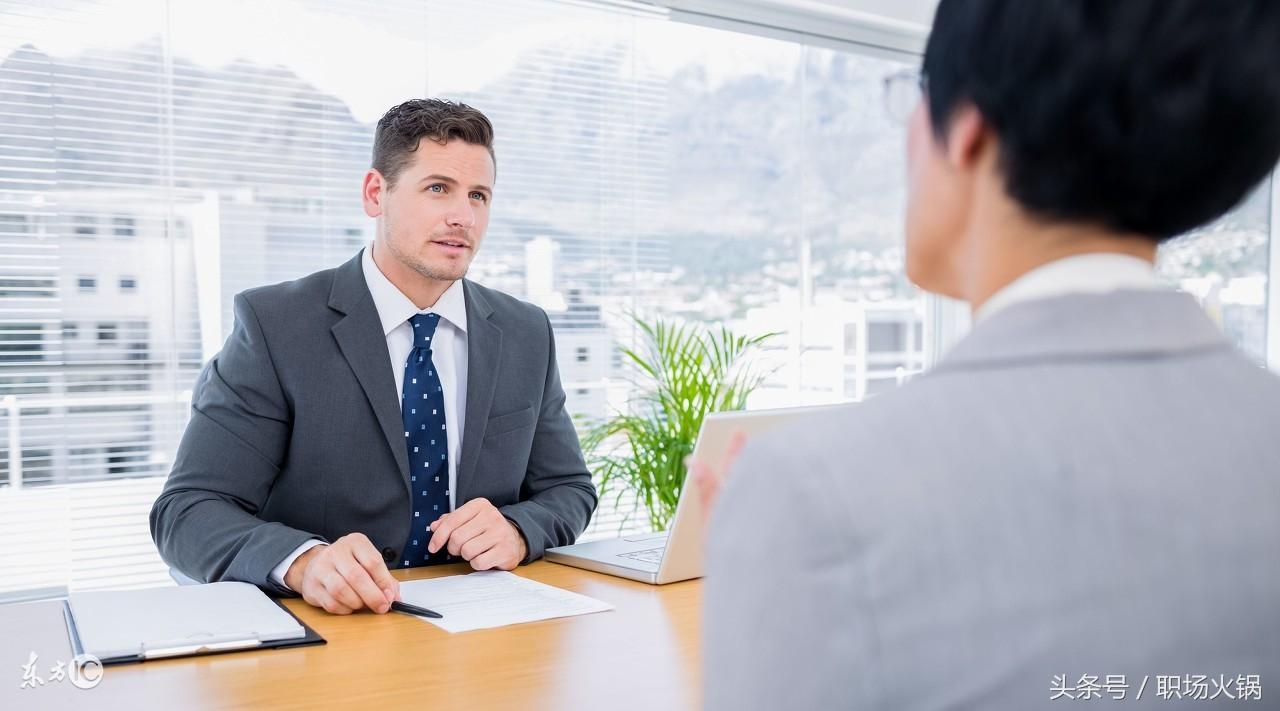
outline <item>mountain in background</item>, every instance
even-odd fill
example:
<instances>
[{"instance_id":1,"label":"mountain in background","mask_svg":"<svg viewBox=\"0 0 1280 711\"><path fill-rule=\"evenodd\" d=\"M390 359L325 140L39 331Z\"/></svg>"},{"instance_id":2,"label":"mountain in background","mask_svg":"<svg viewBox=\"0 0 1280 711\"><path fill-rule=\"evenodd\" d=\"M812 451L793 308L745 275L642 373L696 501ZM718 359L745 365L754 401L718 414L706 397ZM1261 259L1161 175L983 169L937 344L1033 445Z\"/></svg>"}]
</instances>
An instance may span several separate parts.
<instances>
[{"instance_id":1,"label":"mountain in background","mask_svg":"<svg viewBox=\"0 0 1280 711\"><path fill-rule=\"evenodd\" d=\"M595 272L635 265L655 272L676 268L686 288L755 289L796 282L801 235L809 240L817 285L855 291L870 283L881 296L910 295L901 267L901 218L904 202L902 129L889 124L880 103L880 79L889 65L883 60L826 50L806 50L788 77L746 75L712 86L701 66L685 66L670 77L630 76L628 46L604 44L575 51L550 47L531 50L500 79L460 98L490 113L498 130L500 190L489 240L515 247L537 235L550 236L562 245L565 271ZM0 62L0 95L7 97L0 118L0 181L20 189L41 184L57 190L165 187L171 174L178 189L254 190L258 200L276 202L284 209L358 213L358 180L368 164L373 127L356 121L342 100L318 90L286 68L241 61L213 70L173 57L171 82L167 82L159 39L125 50L91 50L72 58L51 57L28 44ZM1257 251L1228 238L1205 257L1217 267L1254 266ZM1265 202L1257 200L1213 229L1228 233L1265 221ZM168 130L173 138L170 154L162 138Z\"/></svg>"}]
</instances>

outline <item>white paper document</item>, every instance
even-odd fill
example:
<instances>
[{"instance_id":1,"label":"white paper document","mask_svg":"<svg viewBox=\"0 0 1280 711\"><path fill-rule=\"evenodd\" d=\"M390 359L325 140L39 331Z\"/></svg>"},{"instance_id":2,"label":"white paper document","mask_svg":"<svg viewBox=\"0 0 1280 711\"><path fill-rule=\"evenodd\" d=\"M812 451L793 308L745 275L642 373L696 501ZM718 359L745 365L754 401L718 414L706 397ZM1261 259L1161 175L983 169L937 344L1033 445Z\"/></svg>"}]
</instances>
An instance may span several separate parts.
<instances>
[{"instance_id":1,"label":"white paper document","mask_svg":"<svg viewBox=\"0 0 1280 711\"><path fill-rule=\"evenodd\" d=\"M443 619L421 618L451 633L613 610L612 605L589 597L527 579L505 571L484 571L469 574L400 583L401 600L441 613Z\"/></svg>"}]
</instances>

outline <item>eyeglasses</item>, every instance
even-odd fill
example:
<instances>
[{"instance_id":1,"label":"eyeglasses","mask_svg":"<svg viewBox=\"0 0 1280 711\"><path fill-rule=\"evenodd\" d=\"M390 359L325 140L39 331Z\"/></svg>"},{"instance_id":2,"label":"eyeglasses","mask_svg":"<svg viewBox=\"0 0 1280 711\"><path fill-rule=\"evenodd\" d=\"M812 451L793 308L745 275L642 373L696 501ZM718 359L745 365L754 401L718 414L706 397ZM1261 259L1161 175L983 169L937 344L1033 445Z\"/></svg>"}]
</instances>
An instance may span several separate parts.
<instances>
[{"instance_id":1,"label":"eyeglasses","mask_svg":"<svg viewBox=\"0 0 1280 711\"><path fill-rule=\"evenodd\" d=\"M886 76L883 80L884 100L885 109L890 119L896 124L905 125L921 99L927 85L927 78L922 72L912 69L902 69Z\"/></svg>"}]
</instances>

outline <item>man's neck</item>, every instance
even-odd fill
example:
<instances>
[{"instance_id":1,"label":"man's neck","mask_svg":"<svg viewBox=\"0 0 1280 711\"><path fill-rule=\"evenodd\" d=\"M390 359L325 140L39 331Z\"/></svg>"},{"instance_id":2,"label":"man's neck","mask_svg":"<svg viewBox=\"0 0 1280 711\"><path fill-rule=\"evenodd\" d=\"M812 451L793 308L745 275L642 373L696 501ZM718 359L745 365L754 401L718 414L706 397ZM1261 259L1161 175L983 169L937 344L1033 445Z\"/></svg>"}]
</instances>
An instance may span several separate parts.
<instances>
[{"instance_id":1,"label":"man's neck","mask_svg":"<svg viewBox=\"0 0 1280 711\"><path fill-rule=\"evenodd\" d=\"M434 306L454 282L431 279L406 266L390 253L389 249L376 240L372 246L372 257L375 265L388 280L420 310Z\"/></svg>"},{"instance_id":2,"label":"man's neck","mask_svg":"<svg viewBox=\"0 0 1280 711\"><path fill-rule=\"evenodd\" d=\"M1144 236L1119 233L1092 226L1041 223L1020 215L1006 213L997 219L977 220L967 240L970 246L962 273L969 275L967 283L962 285L964 298L975 312L995 294L1025 274L1046 264L1068 257L1086 254L1116 254L1132 256L1155 263L1157 242Z\"/></svg>"}]
</instances>

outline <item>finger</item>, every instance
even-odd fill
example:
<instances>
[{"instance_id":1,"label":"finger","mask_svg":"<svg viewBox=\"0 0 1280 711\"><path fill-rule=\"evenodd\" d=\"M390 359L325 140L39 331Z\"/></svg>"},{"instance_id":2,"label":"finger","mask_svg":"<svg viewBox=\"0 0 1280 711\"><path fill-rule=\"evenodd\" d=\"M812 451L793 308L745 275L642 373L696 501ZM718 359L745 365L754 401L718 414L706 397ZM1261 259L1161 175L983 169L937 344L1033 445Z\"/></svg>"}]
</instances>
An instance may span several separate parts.
<instances>
[{"instance_id":1,"label":"finger","mask_svg":"<svg viewBox=\"0 0 1280 711\"><path fill-rule=\"evenodd\" d=\"M352 551L356 560L364 569L378 588L385 596L386 602L390 602L399 599L399 581L391 574L380 553L370 541L367 545L360 545L354 546Z\"/></svg>"},{"instance_id":2,"label":"finger","mask_svg":"<svg viewBox=\"0 0 1280 711\"><path fill-rule=\"evenodd\" d=\"M325 590L331 595L335 602L353 611L363 608L364 605L358 594L357 595L335 569L331 577L326 581Z\"/></svg>"},{"instance_id":3,"label":"finger","mask_svg":"<svg viewBox=\"0 0 1280 711\"><path fill-rule=\"evenodd\" d=\"M481 510L479 506L473 506L477 500L473 500L452 512L447 518L442 517L437 526L434 527L432 537L428 544L428 553L435 553L447 544L454 530L474 518Z\"/></svg>"},{"instance_id":4,"label":"finger","mask_svg":"<svg viewBox=\"0 0 1280 711\"><path fill-rule=\"evenodd\" d=\"M323 601L313 588L304 588L302 592L302 596L305 602L314 607L320 608L324 607Z\"/></svg>"},{"instance_id":5,"label":"finger","mask_svg":"<svg viewBox=\"0 0 1280 711\"><path fill-rule=\"evenodd\" d=\"M684 459L684 464L688 473L688 479L694 481L700 486L711 476L710 468L703 462L695 459L690 455Z\"/></svg>"},{"instance_id":6,"label":"finger","mask_svg":"<svg viewBox=\"0 0 1280 711\"><path fill-rule=\"evenodd\" d=\"M486 529L468 540L460 547L458 555L469 561L509 540L501 530L491 529Z\"/></svg>"},{"instance_id":7,"label":"finger","mask_svg":"<svg viewBox=\"0 0 1280 711\"><path fill-rule=\"evenodd\" d=\"M474 557L470 561L472 568L478 571L497 569L512 570L519 564L516 547L500 542L499 544Z\"/></svg>"},{"instance_id":8,"label":"finger","mask_svg":"<svg viewBox=\"0 0 1280 711\"><path fill-rule=\"evenodd\" d=\"M691 479L699 486L703 486L710 477L710 470L706 465L689 457L685 461L685 465Z\"/></svg>"},{"instance_id":9,"label":"finger","mask_svg":"<svg viewBox=\"0 0 1280 711\"><path fill-rule=\"evenodd\" d=\"M351 614L352 610L348 607L338 602L323 587L317 586L311 595L315 600L315 606L319 607L332 614L343 615Z\"/></svg>"},{"instance_id":10,"label":"finger","mask_svg":"<svg viewBox=\"0 0 1280 711\"><path fill-rule=\"evenodd\" d=\"M708 475L708 468L700 462L694 460L690 457L685 459L685 464L688 474L688 478L695 481L703 479Z\"/></svg>"},{"instance_id":11,"label":"finger","mask_svg":"<svg viewBox=\"0 0 1280 711\"><path fill-rule=\"evenodd\" d=\"M440 517L428 525L427 530L429 537L427 547L429 552L435 552L431 544L435 537L436 532L443 528L445 524L449 519L450 514L445 514ZM447 538L441 538L441 547L447 542ZM443 536L448 534L440 534Z\"/></svg>"},{"instance_id":12,"label":"finger","mask_svg":"<svg viewBox=\"0 0 1280 711\"><path fill-rule=\"evenodd\" d=\"M470 564L473 569L477 571L483 571L495 569L500 567L501 552L495 549L491 549L479 556L475 557L470 560Z\"/></svg>"},{"instance_id":13,"label":"finger","mask_svg":"<svg viewBox=\"0 0 1280 711\"><path fill-rule=\"evenodd\" d=\"M379 614L386 612L389 608L389 602L385 593L374 581L360 561L356 559L356 555L352 554L335 562L335 568L349 586L361 600L363 606Z\"/></svg>"},{"instance_id":14,"label":"finger","mask_svg":"<svg viewBox=\"0 0 1280 711\"><path fill-rule=\"evenodd\" d=\"M455 516L461 516L469 518L492 506L488 500L484 498L476 498L468 501L451 512Z\"/></svg>"},{"instance_id":15,"label":"finger","mask_svg":"<svg viewBox=\"0 0 1280 711\"><path fill-rule=\"evenodd\" d=\"M485 533L490 527L490 522L485 520L481 517L476 517L456 529L451 535L447 545L449 553L456 556L461 555L464 548L469 542Z\"/></svg>"},{"instance_id":16,"label":"finger","mask_svg":"<svg viewBox=\"0 0 1280 711\"><path fill-rule=\"evenodd\" d=\"M335 568L324 576L323 583L324 588L333 598L337 602L353 611L364 607L363 603L359 596L350 586Z\"/></svg>"},{"instance_id":17,"label":"finger","mask_svg":"<svg viewBox=\"0 0 1280 711\"><path fill-rule=\"evenodd\" d=\"M736 431L732 437L726 455L723 468L718 479L723 479L735 465L748 440L747 435L741 431Z\"/></svg>"},{"instance_id":18,"label":"finger","mask_svg":"<svg viewBox=\"0 0 1280 711\"><path fill-rule=\"evenodd\" d=\"M705 502L709 501L715 492L715 483L704 471L694 478L694 482L701 499Z\"/></svg>"}]
</instances>

